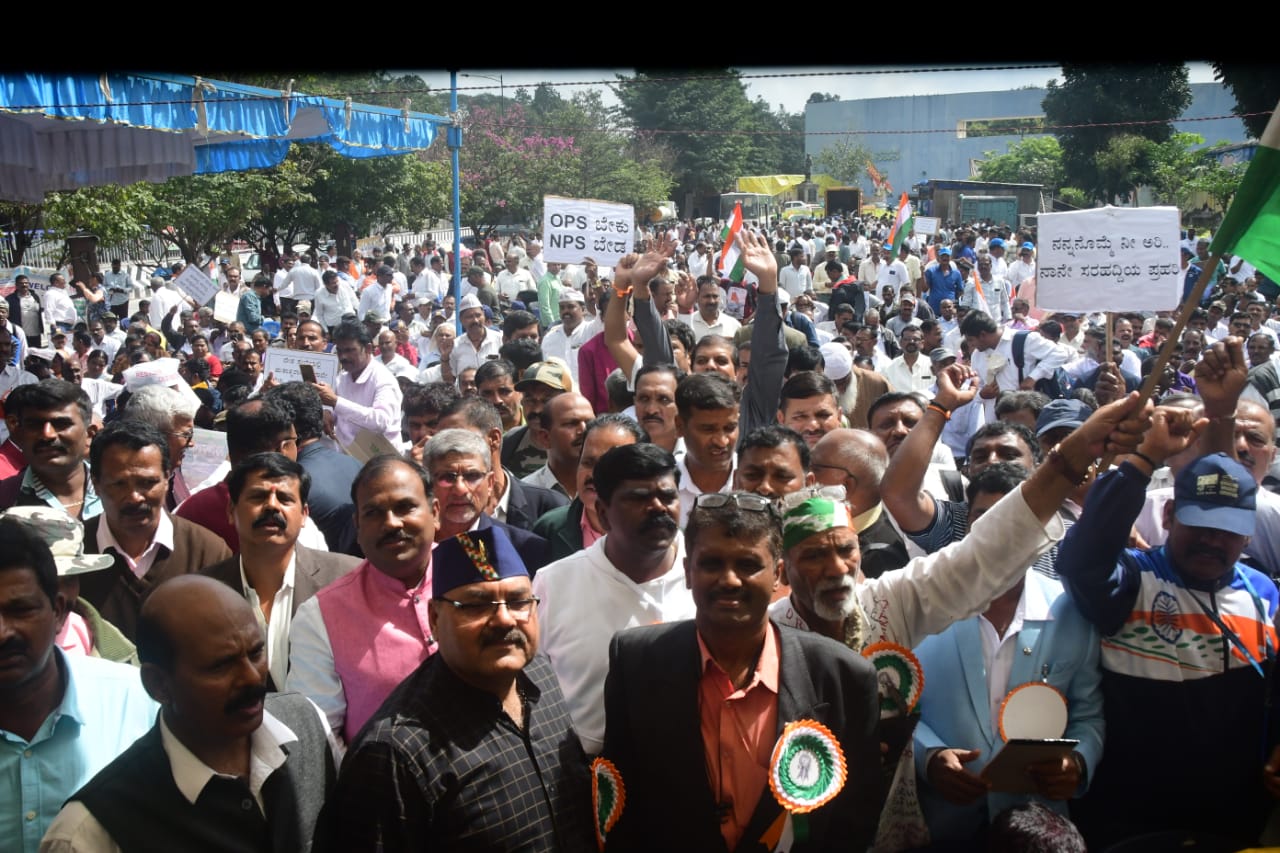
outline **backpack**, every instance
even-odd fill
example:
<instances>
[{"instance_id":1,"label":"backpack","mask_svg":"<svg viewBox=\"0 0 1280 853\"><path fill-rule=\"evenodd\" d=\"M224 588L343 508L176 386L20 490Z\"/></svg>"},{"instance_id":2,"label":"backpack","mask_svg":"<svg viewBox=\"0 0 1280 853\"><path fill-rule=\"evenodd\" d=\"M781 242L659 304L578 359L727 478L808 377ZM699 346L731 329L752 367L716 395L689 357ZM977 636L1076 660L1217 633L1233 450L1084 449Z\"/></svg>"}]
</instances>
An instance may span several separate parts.
<instances>
[{"instance_id":1,"label":"backpack","mask_svg":"<svg viewBox=\"0 0 1280 853\"><path fill-rule=\"evenodd\" d=\"M1035 381L1034 390L1044 394L1051 400L1065 398L1071 386L1071 380L1063 368L1057 368L1053 376ZM1012 344L1013 361L1017 369L1019 382L1023 381L1023 372L1025 361L1025 353L1026 339L1031 331L1020 331L1015 334Z\"/></svg>"}]
</instances>

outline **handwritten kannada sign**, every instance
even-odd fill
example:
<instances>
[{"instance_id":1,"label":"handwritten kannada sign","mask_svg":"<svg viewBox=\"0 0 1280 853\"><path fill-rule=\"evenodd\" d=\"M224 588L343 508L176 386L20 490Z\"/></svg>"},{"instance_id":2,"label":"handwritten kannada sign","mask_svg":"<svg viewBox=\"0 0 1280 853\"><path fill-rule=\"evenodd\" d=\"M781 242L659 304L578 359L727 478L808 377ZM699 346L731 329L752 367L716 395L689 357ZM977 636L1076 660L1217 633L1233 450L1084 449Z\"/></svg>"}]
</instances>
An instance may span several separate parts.
<instances>
[{"instance_id":1,"label":"handwritten kannada sign","mask_svg":"<svg viewBox=\"0 0 1280 853\"><path fill-rule=\"evenodd\" d=\"M1109 206L1102 208L1062 213L1045 213L1038 216L1037 282L1036 299L1039 309L1076 312L1172 310L1180 303L1183 274L1180 262L1179 210L1173 207L1122 208Z\"/></svg>"},{"instance_id":2,"label":"handwritten kannada sign","mask_svg":"<svg viewBox=\"0 0 1280 853\"><path fill-rule=\"evenodd\" d=\"M174 281L175 285L194 300L197 305L203 306L213 299L219 290L219 286L194 264L189 264Z\"/></svg>"},{"instance_id":3,"label":"handwritten kannada sign","mask_svg":"<svg viewBox=\"0 0 1280 853\"><path fill-rule=\"evenodd\" d=\"M543 255L547 262L580 264L587 257L593 258L600 266L615 266L620 259L632 251L635 243L635 216L633 206L600 201L546 196L544 200L543 235Z\"/></svg>"},{"instance_id":4,"label":"handwritten kannada sign","mask_svg":"<svg viewBox=\"0 0 1280 853\"><path fill-rule=\"evenodd\" d=\"M263 371L273 375L276 382L304 381L301 370L302 364L309 364L314 368L317 380L332 387L336 386L339 369L338 357L330 353L319 353L271 347L267 349Z\"/></svg>"}]
</instances>

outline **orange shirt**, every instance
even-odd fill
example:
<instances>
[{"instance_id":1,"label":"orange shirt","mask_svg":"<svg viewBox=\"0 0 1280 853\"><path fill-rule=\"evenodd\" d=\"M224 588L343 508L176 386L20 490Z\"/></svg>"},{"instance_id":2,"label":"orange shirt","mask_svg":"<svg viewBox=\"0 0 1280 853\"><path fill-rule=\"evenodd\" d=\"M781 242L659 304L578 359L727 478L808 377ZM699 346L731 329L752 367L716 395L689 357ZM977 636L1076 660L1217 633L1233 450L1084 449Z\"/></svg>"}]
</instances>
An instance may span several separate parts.
<instances>
[{"instance_id":1,"label":"orange shirt","mask_svg":"<svg viewBox=\"0 0 1280 853\"><path fill-rule=\"evenodd\" d=\"M770 624L762 650L750 683L743 689L735 688L729 677L713 659L699 633L698 640L702 663L702 674L699 686L700 723L709 780L716 803L729 806L720 827L729 850L736 847L766 788L771 755L777 739L779 660L777 629Z\"/></svg>"}]
</instances>

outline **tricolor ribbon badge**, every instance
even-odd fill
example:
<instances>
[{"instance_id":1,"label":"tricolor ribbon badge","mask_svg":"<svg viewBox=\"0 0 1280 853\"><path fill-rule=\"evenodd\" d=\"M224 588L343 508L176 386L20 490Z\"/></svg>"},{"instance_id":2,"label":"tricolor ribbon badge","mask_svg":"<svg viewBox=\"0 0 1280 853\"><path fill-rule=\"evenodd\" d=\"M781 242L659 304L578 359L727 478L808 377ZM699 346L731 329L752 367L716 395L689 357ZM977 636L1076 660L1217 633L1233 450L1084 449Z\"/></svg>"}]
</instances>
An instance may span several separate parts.
<instances>
[{"instance_id":1,"label":"tricolor ribbon badge","mask_svg":"<svg viewBox=\"0 0 1280 853\"><path fill-rule=\"evenodd\" d=\"M607 834L614 826L622 813L625 802L625 790L622 778L616 766L607 759L598 756L591 764L592 782L592 797L595 833L599 849L603 851Z\"/></svg>"},{"instance_id":2,"label":"tricolor ribbon badge","mask_svg":"<svg viewBox=\"0 0 1280 853\"><path fill-rule=\"evenodd\" d=\"M881 698L881 716L908 715L917 707L924 684L923 670L917 658L909 649L895 643L883 642L867 646L861 653L875 667Z\"/></svg>"},{"instance_id":3,"label":"tricolor ribbon badge","mask_svg":"<svg viewBox=\"0 0 1280 853\"><path fill-rule=\"evenodd\" d=\"M808 833L807 823L803 816L827 803L841 791L847 779L847 762L838 740L826 726L814 720L799 720L787 724L773 750L769 775L769 785L775 797L785 810L794 841L805 841Z\"/></svg>"}]
</instances>

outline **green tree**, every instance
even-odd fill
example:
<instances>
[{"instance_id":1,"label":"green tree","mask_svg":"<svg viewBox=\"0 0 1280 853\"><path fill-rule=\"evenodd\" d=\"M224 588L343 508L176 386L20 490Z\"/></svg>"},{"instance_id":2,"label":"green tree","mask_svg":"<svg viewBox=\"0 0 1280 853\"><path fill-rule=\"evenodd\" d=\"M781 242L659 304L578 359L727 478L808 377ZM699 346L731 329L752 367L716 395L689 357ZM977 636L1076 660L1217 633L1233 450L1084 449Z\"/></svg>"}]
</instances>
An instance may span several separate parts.
<instances>
[{"instance_id":1,"label":"green tree","mask_svg":"<svg viewBox=\"0 0 1280 853\"><path fill-rule=\"evenodd\" d=\"M811 93L806 102L808 104L835 102L841 100L840 96L834 94L817 92L816 91Z\"/></svg>"},{"instance_id":2,"label":"green tree","mask_svg":"<svg viewBox=\"0 0 1280 853\"><path fill-rule=\"evenodd\" d=\"M1065 180L1062 151L1058 140L1051 136L1032 137L1009 145L1006 153L998 154L994 151L983 152L986 159L979 165L979 177L985 181L1040 184L1052 192L1062 186Z\"/></svg>"},{"instance_id":3,"label":"green tree","mask_svg":"<svg viewBox=\"0 0 1280 853\"><path fill-rule=\"evenodd\" d=\"M44 208L43 203L35 204L19 202L0 201L0 238L9 251L9 260L12 266L21 265L25 253L31 246L34 240L34 232L42 227Z\"/></svg>"},{"instance_id":4,"label":"green tree","mask_svg":"<svg viewBox=\"0 0 1280 853\"><path fill-rule=\"evenodd\" d=\"M1268 113L1274 110L1280 101L1280 75L1276 74L1275 66L1270 64L1217 61L1212 63L1215 79L1226 85L1235 97L1237 112L1250 115L1242 119L1249 134L1254 137L1260 137L1270 117Z\"/></svg>"},{"instance_id":5,"label":"green tree","mask_svg":"<svg viewBox=\"0 0 1280 853\"><path fill-rule=\"evenodd\" d=\"M822 151L814 160L816 170L830 175L844 185L860 185L862 179L867 173L867 164L873 162L873 153L868 147L851 139L835 141Z\"/></svg>"},{"instance_id":6,"label":"green tree","mask_svg":"<svg viewBox=\"0 0 1280 853\"><path fill-rule=\"evenodd\" d=\"M665 69L655 72L640 69L630 78L621 75L614 89L633 130L637 132L660 132L675 153L675 179L679 193L705 196L731 190L737 177L750 173L748 166L757 147L752 134L758 114L748 97L738 72L730 69L710 70ZM695 79L657 80L653 78L687 78Z\"/></svg>"},{"instance_id":7,"label":"green tree","mask_svg":"<svg viewBox=\"0 0 1280 853\"><path fill-rule=\"evenodd\" d=\"M1184 64L1138 65L1063 64L1063 81L1051 80L1042 103L1048 125L1060 128L1055 132L1061 144L1066 182L1082 189L1095 198L1107 199L1110 188L1134 183L1118 171L1127 162L1136 163L1141 146L1128 139L1115 140L1126 136L1163 143L1173 134L1172 122L1191 104L1191 93L1187 69ZM1151 122L1146 124L1124 124L1131 122Z\"/></svg>"}]
</instances>

